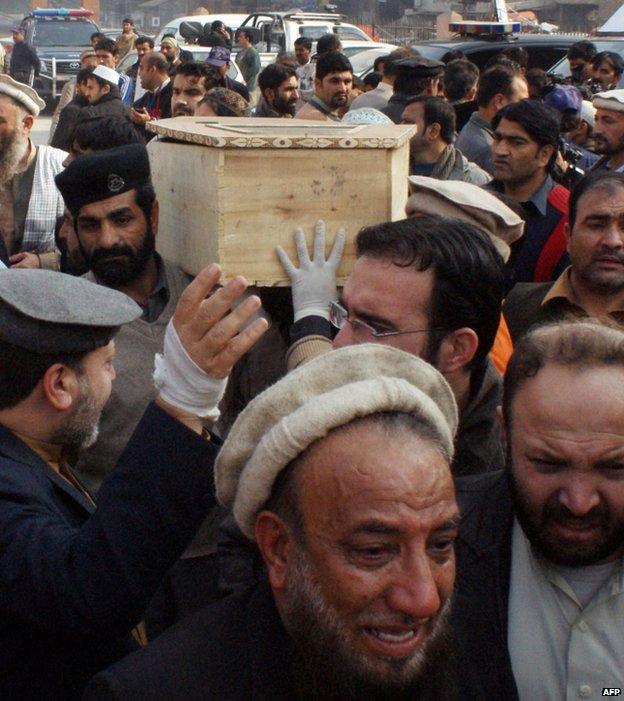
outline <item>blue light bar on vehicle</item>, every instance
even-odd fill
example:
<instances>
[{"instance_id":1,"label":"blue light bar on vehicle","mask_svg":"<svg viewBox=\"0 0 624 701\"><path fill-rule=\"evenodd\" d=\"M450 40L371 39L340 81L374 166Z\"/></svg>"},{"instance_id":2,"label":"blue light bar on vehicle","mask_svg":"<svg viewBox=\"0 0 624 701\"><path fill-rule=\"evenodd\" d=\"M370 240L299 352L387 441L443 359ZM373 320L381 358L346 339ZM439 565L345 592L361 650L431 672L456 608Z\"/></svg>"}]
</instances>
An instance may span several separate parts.
<instances>
[{"instance_id":1,"label":"blue light bar on vehicle","mask_svg":"<svg viewBox=\"0 0 624 701\"><path fill-rule=\"evenodd\" d=\"M82 8L78 9L56 8L38 8L32 11L32 17L88 17L93 15L93 11Z\"/></svg>"},{"instance_id":2,"label":"blue light bar on vehicle","mask_svg":"<svg viewBox=\"0 0 624 701\"><path fill-rule=\"evenodd\" d=\"M479 36L487 36L506 35L521 32L521 22L453 22L449 24L449 31L462 35Z\"/></svg>"}]
</instances>

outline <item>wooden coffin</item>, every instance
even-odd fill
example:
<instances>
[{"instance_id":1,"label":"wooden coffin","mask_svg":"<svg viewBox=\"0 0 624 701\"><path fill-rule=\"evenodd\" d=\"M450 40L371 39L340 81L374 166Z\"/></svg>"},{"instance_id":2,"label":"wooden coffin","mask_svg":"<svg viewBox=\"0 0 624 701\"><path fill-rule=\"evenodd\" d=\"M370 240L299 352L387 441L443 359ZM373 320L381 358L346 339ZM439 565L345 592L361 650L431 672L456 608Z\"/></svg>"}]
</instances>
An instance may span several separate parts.
<instances>
[{"instance_id":1,"label":"wooden coffin","mask_svg":"<svg viewBox=\"0 0 624 701\"><path fill-rule=\"evenodd\" d=\"M161 136L149 144L152 174L160 205L160 221L157 242L160 253L194 275L208 262L219 262L227 279L241 273L252 284L263 286L285 285L289 283L274 251L280 243L297 262L292 233L301 224L311 245L315 221L323 218L327 223L328 251L336 230L344 226L349 240L338 278L343 282L354 262L354 237L363 226L403 218L408 192L409 140L415 129L408 125L376 126L357 126L302 120L179 117L149 123L149 128Z\"/></svg>"}]
</instances>

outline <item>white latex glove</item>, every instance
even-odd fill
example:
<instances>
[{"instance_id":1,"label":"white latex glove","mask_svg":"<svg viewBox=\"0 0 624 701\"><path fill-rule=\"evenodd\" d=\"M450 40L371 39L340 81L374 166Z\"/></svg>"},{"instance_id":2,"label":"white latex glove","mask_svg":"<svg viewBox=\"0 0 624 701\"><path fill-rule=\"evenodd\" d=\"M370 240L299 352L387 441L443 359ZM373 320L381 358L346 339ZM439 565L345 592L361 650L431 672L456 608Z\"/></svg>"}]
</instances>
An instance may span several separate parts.
<instances>
[{"instance_id":1,"label":"white latex glove","mask_svg":"<svg viewBox=\"0 0 624 701\"><path fill-rule=\"evenodd\" d=\"M324 221L320 220L315 225L312 261L309 256L304 231L298 227L295 232L295 241L300 268L296 268L282 247L277 246L277 254L283 267L290 278L294 311L294 320L298 321L307 316L319 316L329 320L329 304L338 299L336 284L336 274L340 264L345 244L345 231L341 228L336 235L333 247L328 259L325 261L325 241L326 229Z\"/></svg>"}]
</instances>

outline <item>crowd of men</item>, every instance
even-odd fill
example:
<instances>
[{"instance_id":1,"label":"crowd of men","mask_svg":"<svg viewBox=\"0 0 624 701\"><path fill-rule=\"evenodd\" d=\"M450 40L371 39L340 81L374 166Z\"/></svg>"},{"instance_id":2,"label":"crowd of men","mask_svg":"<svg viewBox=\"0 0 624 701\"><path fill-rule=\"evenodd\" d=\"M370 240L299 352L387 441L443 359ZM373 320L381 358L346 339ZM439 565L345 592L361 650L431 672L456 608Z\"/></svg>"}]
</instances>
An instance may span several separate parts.
<instances>
[{"instance_id":1,"label":"crowd of men","mask_svg":"<svg viewBox=\"0 0 624 701\"><path fill-rule=\"evenodd\" d=\"M624 685L624 501L624 347L624 90L618 87L622 64L583 41L570 48L571 83L556 84L530 70L520 48L504 50L482 71L461 55L442 62L424 59L415 48L398 48L378 63L380 76L359 90L336 35L296 43L296 51L261 69L249 34L237 36L245 85L232 80L230 42L219 25L206 63L191 61L170 36L157 48L128 22L118 43L96 36L73 85L67 86L49 146L35 146L29 135L44 103L28 83L0 74L0 260L0 357L0 697L12 699L260 699L426 699L550 701L597 698ZM308 119L355 124L413 124L406 218L367 225L355 236L356 260L342 289L335 282L347 236L341 229L330 242L320 211L310 254L299 222L292 222L298 261L276 249L291 289L249 289L241 276L220 285L220 266L211 264L194 278L156 252L160 207L152 182L147 143L152 120L190 116ZM128 76L116 72L118 56L134 46L138 57Z\"/></svg>"}]
</instances>

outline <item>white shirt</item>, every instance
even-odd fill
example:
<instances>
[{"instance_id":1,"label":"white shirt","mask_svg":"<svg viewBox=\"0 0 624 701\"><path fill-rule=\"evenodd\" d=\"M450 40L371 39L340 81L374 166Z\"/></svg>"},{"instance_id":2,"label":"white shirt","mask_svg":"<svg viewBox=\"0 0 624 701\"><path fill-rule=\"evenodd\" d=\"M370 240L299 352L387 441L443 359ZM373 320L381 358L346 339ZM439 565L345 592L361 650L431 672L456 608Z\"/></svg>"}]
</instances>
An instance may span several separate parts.
<instances>
[{"instance_id":1,"label":"white shirt","mask_svg":"<svg viewBox=\"0 0 624 701\"><path fill-rule=\"evenodd\" d=\"M513 671L521 701L566 701L602 698L602 688L624 687L624 569L622 560L607 564L580 568L556 567L535 552L516 521L513 526L511 577L508 616L508 645ZM584 607L580 599L589 600Z\"/></svg>"}]
</instances>

